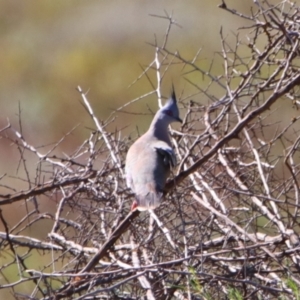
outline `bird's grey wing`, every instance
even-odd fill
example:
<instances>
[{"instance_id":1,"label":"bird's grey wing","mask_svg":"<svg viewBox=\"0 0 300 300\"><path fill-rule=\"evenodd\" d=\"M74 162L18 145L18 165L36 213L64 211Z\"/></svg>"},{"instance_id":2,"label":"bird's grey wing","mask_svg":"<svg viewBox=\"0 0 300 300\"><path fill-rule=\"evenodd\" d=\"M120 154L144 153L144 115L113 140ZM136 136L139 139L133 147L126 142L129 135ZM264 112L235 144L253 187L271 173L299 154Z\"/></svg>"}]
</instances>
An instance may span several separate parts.
<instances>
[{"instance_id":1,"label":"bird's grey wing","mask_svg":"<svg viewBox=\"0 0 300 300\"><path fill-rule=\"evenodd\" d=\"M176 156L173 150L170 146L165 143L159 143L159 144L155 146L155 148L158 153L163 159L163 161L165 165L171 167L169 168L173 168L175 167L177 163Z\"/></svg>"}]
</instances>

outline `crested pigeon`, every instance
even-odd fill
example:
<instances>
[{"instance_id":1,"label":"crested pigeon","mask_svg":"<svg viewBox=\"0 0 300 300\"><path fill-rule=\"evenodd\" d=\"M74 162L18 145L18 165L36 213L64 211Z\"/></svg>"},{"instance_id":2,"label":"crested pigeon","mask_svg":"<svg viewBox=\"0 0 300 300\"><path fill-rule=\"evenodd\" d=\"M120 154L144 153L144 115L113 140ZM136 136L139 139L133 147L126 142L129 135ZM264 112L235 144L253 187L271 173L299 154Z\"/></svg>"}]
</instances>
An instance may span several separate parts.
<instances>
[{"instance_id":1,"label":"crested pigeon","mask_svg":"<svg viewBox=\"0 0 300 300\"><path fill-rule=\"evenodd\" d=\"M173 88L171 97L162 108L157 111L147 132L135 141L128 151L126 158L126 164L125 169L127 186L132 190L135 195L135 199L132 205L131 210L137 209L141 211L155 208L160 204L163 194L163 192L168 175L169 176L171 167L175 167L176 163L176 157L172 147L168 131L169 124L173 122L183 122L180 118L175 93Z\"/></svg>"}]
</instances>

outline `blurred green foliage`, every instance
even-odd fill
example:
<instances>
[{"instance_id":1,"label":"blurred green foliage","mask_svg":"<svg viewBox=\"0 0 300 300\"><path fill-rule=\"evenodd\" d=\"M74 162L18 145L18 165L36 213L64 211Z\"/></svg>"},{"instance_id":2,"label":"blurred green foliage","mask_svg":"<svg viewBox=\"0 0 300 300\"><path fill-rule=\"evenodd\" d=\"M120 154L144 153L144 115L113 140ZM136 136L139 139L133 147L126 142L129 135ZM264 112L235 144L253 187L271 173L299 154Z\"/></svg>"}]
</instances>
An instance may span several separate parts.
<instances>
[{"instance_id":1,"label":"blurred green foliage","mask_svg":"<svg viewBox=\"0 0 300 300\"><path fill-rule=\"evenodd\" d=\"M218 36L220 27L236 27L240 24L232 24L233 20L225 17L225 13L216 7L216 3L209 3L205 1L174 2L142 2L128 1L124 4L103 1L75 2L71 1L55 2L49 0L41 2L2 1L0 17L1 47L0 51L1 63L1 125L6 124L6 116L16 123L19 101L21 105L23 123L26 134L34 137L35 143L48 143L56 140L78 123L89 124L89 117L78 103L80 98L75 89L77 85L89 91L89 98L98 117L102 119L108 116L113 109L151 90L151 86L145 78L128 89L129 85L138 77L142 70L140 66L147 66L154 59L154 48L146 43L154 43L154 33L160 43L168 25L167 20L150 16L152 14L163 16L166 12L172 14L181 27L173 27L169 41L174 51L178 49L187 57L192 58L199 48L203 48L203 54L199 57L211 59L213 51L219 50ZM131 125L132 116L121 115L117 122L121 124ZM154 96L151 100L156 108L156 100ZM144 102L140 107L144 111L146 106ZM167 93L171 87L163 87ZM183 88L184 81L177 88ZM176 80L181 74L176 74ZM79 133L78 139L83 139ZM210 64L205 60L205 64Z\"/></svg>"}]
</instances>

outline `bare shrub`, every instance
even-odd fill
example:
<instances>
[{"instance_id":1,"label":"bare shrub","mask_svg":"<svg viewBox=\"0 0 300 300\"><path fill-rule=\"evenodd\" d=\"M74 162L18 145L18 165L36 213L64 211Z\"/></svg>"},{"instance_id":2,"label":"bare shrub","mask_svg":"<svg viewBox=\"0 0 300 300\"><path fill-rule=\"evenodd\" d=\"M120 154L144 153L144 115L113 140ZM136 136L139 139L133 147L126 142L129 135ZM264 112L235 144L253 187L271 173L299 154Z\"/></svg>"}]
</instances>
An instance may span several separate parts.
<instances>
[{"instance_id":1,"label":"bare shrub","mask_svg":"<svg viewBox=\"0 0 300 300\"><path fill-rule=\"evenodd\" d=\"M17 299L68 299L175 299L273 299L280 296L283 300L299 297L299 214L299 143L298 116L300 73L299 62L300 8L288 1L273 5L256 0L251 14L245 15L231 8L223 1L220 7L230 14L248 20L249 26L240 30L233 48L219 32L222 48L209 70L200 69L196 56L190 61L168 48L169 32L174 24L172 17L166 16L169 26L163 45L155 44L155 60L144 72L143 77L154 71L158 79L155 91L161 101L161 86L164 76L173 64L181 65L186 72L184 77L195 90L192 100L180 100L184 121L180 131L171 130L173 144L180 164L166 188L165 200L159 208L148 213L129 212L133 196L125 186L123 170L126 151L131 143L119 134L106 131L106 123L97 119L83 91L79 88L83 103L94 122L96 128L75 152L67 158L52 155L52 151L42 154L24 139L22 134L9 124L1 132L2 138L10 139L20 151L20 164L27 174L26 155L35 155L38 161L35 178L27 177L29 189L19 191L1 184L8 191L1 195L0 206L26 204L26 213L19 223L9 227L4 213L0 214L5 231L0 233L2 255L6 255L9 262L1 266L1 289L10 289ZM40 239L31 237L29 229L34 226L44 226L45 222L52 222L48 236ZM43 269L36 270L28 268L28 260L32 257L47 257L48 262ZM39 203L43 197L57 201L55 212L40 211ZM6 279L6 271L15 267L19 279L12 282ZM207 83L204 89L188 75L200 74ZM224 74L214 74L213 66L221 62L224 67ZM25 285L32 289L26 296L22 289ZM101 162L101 168L94 168L97 160ZM198 99L206 101L208 105L199 104Z\"/></svg>"}]
</instances>

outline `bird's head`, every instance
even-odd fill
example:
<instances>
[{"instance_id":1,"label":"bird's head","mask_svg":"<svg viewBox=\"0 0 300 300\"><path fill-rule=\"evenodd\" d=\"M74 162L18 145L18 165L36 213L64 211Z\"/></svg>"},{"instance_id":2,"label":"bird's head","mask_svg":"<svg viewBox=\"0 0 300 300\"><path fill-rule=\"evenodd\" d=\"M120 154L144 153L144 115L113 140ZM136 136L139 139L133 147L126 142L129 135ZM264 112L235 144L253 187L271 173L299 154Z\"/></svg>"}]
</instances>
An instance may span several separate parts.
<instances>
[{"instance_id":1,"label":"bird's head","mask_svg":"<svg viewBox=\"0 0 300 300\"><path fill-rule=\"evenodd\" d=\"M174 89L173 88L171 96L165 104L161 109L160 111L161 115L161 119L162 118L169 123L178 122L182 123L182 121L179 116L179 109L178 109L176 97Z\"/></svg>"}]
</instances>

